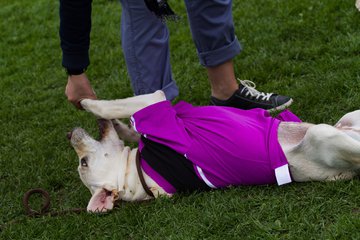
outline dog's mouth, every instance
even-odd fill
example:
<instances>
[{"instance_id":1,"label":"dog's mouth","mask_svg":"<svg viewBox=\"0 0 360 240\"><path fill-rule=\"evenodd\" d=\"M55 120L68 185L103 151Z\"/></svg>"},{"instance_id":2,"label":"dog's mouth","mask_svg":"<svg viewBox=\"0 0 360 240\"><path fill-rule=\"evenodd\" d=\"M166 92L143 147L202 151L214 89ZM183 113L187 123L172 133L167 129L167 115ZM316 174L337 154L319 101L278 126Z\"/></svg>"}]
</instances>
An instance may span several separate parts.
<instances>
[{"instance_id":1,"label":"dog's mouth","mask_svg":"<svg viewBox=\"0 0 360 240\"><path fill-rule=\"evenodd\" d=\"M103 213L113 209L115 201L119 199L119 192L115 189L109 190L105 188L101 188L97 190L96 190L92 196L88 204L87 209L88 212L97 213Z\"/></svg>"}]
</instances>

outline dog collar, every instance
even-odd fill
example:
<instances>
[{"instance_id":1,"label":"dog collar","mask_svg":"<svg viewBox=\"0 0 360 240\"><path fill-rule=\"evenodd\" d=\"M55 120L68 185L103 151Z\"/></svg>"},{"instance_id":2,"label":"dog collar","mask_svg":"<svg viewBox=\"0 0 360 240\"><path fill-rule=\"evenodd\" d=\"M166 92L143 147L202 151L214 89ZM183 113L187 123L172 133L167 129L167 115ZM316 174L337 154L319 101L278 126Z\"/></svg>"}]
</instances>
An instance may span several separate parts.
<instances>
[{"instance_id":1,"label":"dog collar","mask_svg":"<svg viewBox=\"0 0 360 240\"><path fill-rule=\"evenodd\" d=\"M136 166L140 181L143 188L148 195L154 198L155 198L154 194L152 192L148 187L145 181L141 167L140 160L141 162L141 154L138 148L136 155Z\"/></svg>"}]
</instances>

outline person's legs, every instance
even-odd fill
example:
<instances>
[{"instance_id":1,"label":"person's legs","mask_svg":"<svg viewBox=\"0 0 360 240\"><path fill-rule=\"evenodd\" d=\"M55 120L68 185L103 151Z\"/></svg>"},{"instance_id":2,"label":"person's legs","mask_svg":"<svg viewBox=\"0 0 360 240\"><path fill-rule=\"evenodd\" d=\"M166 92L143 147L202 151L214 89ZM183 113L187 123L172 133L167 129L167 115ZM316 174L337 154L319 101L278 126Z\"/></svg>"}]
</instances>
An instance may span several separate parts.
<instances>
[{"instance_id":1,"label":"person's legs","mask_svg":"<svg viewBox=\"0 0 360 240\"><path fill-rule=\"evenodd\" d=\"M189 20L195 45L196 46L201 64L206 67L211 87L212 96L222 99L228 99L238 88L238 84L236 80L232 60L235 56L239 54L241 50L240 44L235 35L232 17L232 0L222 1L214 0L202 1L185 0Z\"/></svg>"},{"instance_id":2,"label":"person's legs","mask_svg":"<svg viewBox=\"0 0 360 240\"><path fill-rule=\"evenodd\" d=\"M121 25L122 45L128 70L135 95L151 93L161 89L165 93L167 100L173 100L178 94L178 88L172 77L170 62L169 47L168 38L169 40L169 33L166 25L162 22L151 12L147 8L143 0L120 0L122 7L122 21Z\"/></svg>"},{"instance_id":3,"label":"person's legs","mask_svg":"<svg viewBox=\"0 0 360 240\"><path fill-rule=\"evenodd\" d=\"M253 85L246 84L250 82L241 82L239 87L235 76L232 59L241 52L241 47L235 35L232 14L232 0L209 0L205 1L185 0L189 20L193 37L198 53L201 64L206 67L211 87L211 103L215 105L220 105L231 106L244 109L257 108L271 109L282 108L290 104L293 100L288 97L282 96L275 94L268 94L256 91Z\"/></svg>"}]
</instances>

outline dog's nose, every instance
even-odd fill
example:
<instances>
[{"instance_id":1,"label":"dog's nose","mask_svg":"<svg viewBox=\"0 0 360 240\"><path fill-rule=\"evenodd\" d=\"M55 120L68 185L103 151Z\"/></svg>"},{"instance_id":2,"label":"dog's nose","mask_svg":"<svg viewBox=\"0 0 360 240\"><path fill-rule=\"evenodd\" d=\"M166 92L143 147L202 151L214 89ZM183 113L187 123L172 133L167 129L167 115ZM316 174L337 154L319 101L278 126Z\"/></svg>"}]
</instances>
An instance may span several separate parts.
<instances>
[{"instance_id":1,"label":"dog's nose","mask_svg":"<svg viewBox=\"0 0 360 240\"><path fill-rule=\"evenodd\" d=\"M67 136L68 140L71 140L72 135L72 131L71 131L67 133Z\"/></svg>"}]
</instances>

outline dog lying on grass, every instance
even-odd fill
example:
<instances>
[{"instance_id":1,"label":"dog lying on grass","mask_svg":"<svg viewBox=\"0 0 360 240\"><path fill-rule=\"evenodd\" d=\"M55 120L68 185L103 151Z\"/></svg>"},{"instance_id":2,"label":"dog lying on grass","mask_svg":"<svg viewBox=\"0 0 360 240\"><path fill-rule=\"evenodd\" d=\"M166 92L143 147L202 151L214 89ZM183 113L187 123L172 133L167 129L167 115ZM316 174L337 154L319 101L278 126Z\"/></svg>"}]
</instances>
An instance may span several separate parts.
<instances>
[{"instance_id":1,"label":"dog lying on grass","mask_svg":"<svg viewBox=\"0 0 360 240\"><path fill-rule=\"evenodd\" d=\"M242 185L284 184L292 182L321 181L351 179L358 173L360 166L360 110L349 113L342 117L336 125L301 123L297 117L288 111L281 113L278 118L271 117L267 111L261 109L241 110L235 108L211 106L196 107L184 102L172 106L161 90L152 94L142 95L129 98L109 101L85 99L81 101L82 107L99 118L101 141L96 141L80 128L75 128L68 136L79 158L78 170L82 181L88 188L92 195L87 207L89 212L105 212L112 209L116 200L139 201L151 199L163 195L170 196L176 192L188 192L196 190L205 190ZM139 148L132 149L124 145L124 141L139 141ZM132 129L116 119L130 118Z\"/></svg>"}]
</instances>

